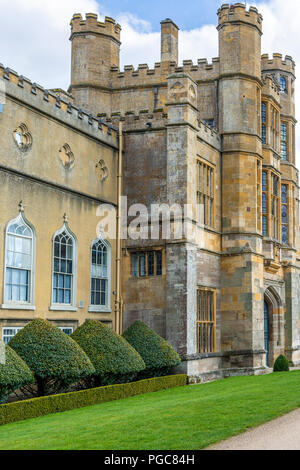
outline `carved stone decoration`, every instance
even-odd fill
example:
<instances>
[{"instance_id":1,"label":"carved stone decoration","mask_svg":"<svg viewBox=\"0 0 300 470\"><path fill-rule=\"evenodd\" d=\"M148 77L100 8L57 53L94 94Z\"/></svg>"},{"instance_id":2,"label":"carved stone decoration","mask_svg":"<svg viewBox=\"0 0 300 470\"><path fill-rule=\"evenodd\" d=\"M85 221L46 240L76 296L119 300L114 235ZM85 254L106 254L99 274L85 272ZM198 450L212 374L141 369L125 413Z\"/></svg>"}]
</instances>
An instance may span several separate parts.
<instances>
[{"instance_id":1,"label":"carved stone decoration","mask_svg":"<svg viewBox=\"0 0 300 470\"><path fill-rule=\"evenodd\" d=\"M18 128L14 130L13 135L13 136L15 143L19 149L23 152L30 150L33 141L32 136L29 131L26 125L27 124L21 123Z\"/></svg>"},{"instance_id":2,"label":"carved stone decoration","mask_svg":"<svg viewBox=\"0 0 300 470\"><path fill-rule=\"evenodd\" d=\"M102 182L107 179L108 175L108 169L104 160L100 160L96 165L96 168L101 182Z\"/></svg>"},{"instance_id":3,"label":"carved stone decoration","mask_svg":"<svg viewBox=\"0 0 300 470\"><path fill-rule=\"evenodd\" d=\"M191 85L190 84L189 91L189 95L190 95L189 97L192 102L195 102L196 100L196 93L195 88Z\"/></svg>"},{"instance_id":4,"label":"carved stone decoration","mask_svg":"<svg viewBox=\"0 0 300 470\"><path fill-rule=\"evenodd\" d=\"M171 86L170 91L170 95L172 99L176 99L180 97L185 93L185 89L183 84L181 82L177 81L176 83Z\"/></svg>"},{"instance_id":5,"label":"carved stone decoration","mask_svg":"<svg viewBox=\"0 0 300 470\"><path fill-rule=\"evenodd\" d=\"M66 170L70 170L74 167L75 163L75 158L73 153L69 145L67 143L63 145L59 151L59 157L63 166Z\"/></svg>"}]
</instances>

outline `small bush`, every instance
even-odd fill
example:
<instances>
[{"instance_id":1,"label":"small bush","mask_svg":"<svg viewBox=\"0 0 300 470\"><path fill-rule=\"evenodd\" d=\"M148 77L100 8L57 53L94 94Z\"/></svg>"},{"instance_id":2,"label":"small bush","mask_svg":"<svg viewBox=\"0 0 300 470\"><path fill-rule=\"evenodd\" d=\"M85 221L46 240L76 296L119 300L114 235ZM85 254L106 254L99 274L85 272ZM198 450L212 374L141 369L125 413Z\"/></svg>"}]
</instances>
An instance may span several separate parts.
<instances>
[{"instance_id":1,"label":"small bush","mask_svg":"<svg viewBox=\"0 0 300 470\"><path fill-rule=\"evenodd\" d=\"M289 371L289 362L287 358L283 355L280 355L276 360L274 364L274 369L273 367L274 372L278 372Z\"/></svg>"},{"instance_id":2,"label":"small bush","mask_svg":"<svg viewBox=\"0 0 300 470\"><path fill-rule=\"evenodd\" d=\"M94 369L89 359L77 343L58 328L54 327L50 322L40 319L36 319L30 323L13 337L10 342L10 346L26 363L33 372L36 380L36 387L31 389L32 393L41 396L68 390L70 385L94 373Z\"/></svg>"},{"instance_id":3,"label":"small bush","mask_svg":"<svg viewBox=\"0 0 300 470\"><path fill-rule=\"evenodd\" d=\"M133 396L172 388L185 386L187 383L187 375L177 375L145 380L127 384L121 384L74 392L63 394L37 398L29 400L0 405L0 425L60 412L94 405L115 400L118 400Z\"/></svg>"},{"instance_id":4,"label":"small bush","mask_svg":"<svg viewBox=\"0 0 300 470\"><path fill-rule=\"evenodd\" d=\"M71 336L80 346L85 352L90 359L95 369L95 373L90 382L90 386L108 385L116 383L130 382L138 375L136 374L145 368L145 363L136 351L126 340L116 333L110 328L96 320L88 320L74 332Z\"/></svg>"},{"instance_id":5,"label":"small bush","mask_svg":"<svg viewBox=\"0 0 300 470\"><path fill-rule=\"evenodd\" d=\"M18 389L30 383L34 382L34 377L26 363L17 355L18 354L7 345L5 347L5 364L0 364L0 403L5 402L9 394Z\"/></svg>"},{"instance_id":6,"label":"small bush","mask_svg":"<svg viewBox=\"0 0 300 470\"><path fill-rule=\"evenodd\" d=\"M143 322L137 321L132 325L123 333L123 337L136 349L143 359L146 365L146 370L140 373L138 377L154 377L167 375L172 367L177 366L181 362L179 356L172 346Z\"/></svg>"}]
</instances>

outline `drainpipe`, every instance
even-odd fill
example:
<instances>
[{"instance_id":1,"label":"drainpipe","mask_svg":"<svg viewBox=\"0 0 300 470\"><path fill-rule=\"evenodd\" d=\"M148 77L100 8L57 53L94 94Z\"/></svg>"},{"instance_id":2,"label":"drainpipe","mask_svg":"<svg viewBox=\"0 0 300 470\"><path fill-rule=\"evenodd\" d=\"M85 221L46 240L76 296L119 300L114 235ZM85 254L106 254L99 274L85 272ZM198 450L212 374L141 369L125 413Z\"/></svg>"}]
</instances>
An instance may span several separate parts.
<instances>
[{"instance_id":1,"label":"drainpipe","mask_svg":"<svg viewBox=\"0 0 300 470\"><path fill-rule=\"evenodd\" d=\"M116 232L116 288L115 311L115 318L116 332L121 335L122 331L122 309L121 286L121 223L121 205L122 185L123 147L123 124L121 121L119 124L119 153L118 160L117 183L117 209Z\"/></svg>"}]
</instances>

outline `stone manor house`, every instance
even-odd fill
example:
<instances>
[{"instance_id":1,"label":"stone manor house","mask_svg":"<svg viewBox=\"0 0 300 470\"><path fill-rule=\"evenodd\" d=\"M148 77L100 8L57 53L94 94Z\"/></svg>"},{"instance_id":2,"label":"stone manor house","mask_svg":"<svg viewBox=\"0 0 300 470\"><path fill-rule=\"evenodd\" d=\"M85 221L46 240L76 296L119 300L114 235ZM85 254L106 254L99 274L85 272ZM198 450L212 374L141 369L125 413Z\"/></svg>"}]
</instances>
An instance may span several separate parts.
<instances>
[{"instance_id":1,"label":"stone manor house","mask_svg":"<svg viewBox=\"0 0 300 470\"><path fill-rule=\"evenodd\" d=\"M5 83L6 101L0 108L0 334L5 343L29 321L37 317L46 318L69 334L86 319L97 319L121 332L136 320L144 321L172 344L182 357L180 369L192 377L206 379L236 374L264 372L282 352L295 364L300 364L300 251L298 205L298 171L295 164L295 64L290 56L261 54L262 18L256 7L223 4L218 11L219 57L178 64L178 28L170 18L161 22L161 59L152 70L145 64L120 68L121 26L108 16L100 23L96 14L75 14L71 21L72 60L71 83L67 92L60 89L48 90L0 64L0 82ZM150 211L153 204L199 205L201 213L192 211L187 222L202 235L196 239L189 231L182 239L164 237L161 229L157 238L120 240L120 195L128 196L128 205L144 204ZM105 238L97 228L97 208L102 202L116 207L118 236L114 239Z\"/></svg>"}]
</instances>

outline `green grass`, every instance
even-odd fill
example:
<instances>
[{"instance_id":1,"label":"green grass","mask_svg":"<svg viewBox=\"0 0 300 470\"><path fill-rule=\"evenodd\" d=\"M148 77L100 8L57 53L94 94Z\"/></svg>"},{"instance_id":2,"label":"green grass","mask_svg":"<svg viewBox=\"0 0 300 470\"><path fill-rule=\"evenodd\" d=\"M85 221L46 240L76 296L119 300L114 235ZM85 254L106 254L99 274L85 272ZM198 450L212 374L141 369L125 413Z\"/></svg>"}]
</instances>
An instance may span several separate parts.
<instances>
[{"instance_id":1,"label":"green grass","mask_svg":"<svg viewBox=\"0 0 300 470\"><path fill-rule=\"evenodd\" d=\"M56 449L83 450L87 449L122 450L168 450L201 449L211 444L242 432L248 428L253 427L300 407L300 370L263 376L237 377L202 385L187 386L126 399L11 424L0 427L0 449L30 449L41 450Z\"/></svg>"}]
</instances>

